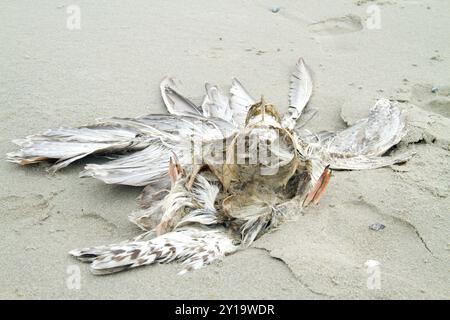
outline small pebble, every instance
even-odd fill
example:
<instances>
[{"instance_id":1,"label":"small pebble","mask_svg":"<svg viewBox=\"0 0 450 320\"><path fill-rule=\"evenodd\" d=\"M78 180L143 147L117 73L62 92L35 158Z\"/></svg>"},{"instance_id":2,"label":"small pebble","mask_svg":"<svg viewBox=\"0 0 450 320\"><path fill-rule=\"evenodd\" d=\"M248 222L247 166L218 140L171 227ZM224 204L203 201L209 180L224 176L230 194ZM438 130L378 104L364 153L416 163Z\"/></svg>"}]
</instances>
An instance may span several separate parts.
<instances>
[{"instance_id":1,"label":"small pebble","mask_svg":"<svg viewBox=\"0 0 450 320\"><path fill-rule=\"evenodd\" d=\"M439 90L439 88L437 87L432 87L431 92L433 93L437 93Z\"/></svg>"},{"instance_id":2,"label":"small pebble","mask_svg":"<svg viewBox=\"0 0 450 320\"><path fill-rule=\"evenodd\" d=\"M442 57L439 55L434 55L436 56L432 56L430 59L434 61L439 61L439 62L443 61Z\"/></svg>"},{"instance_id":3,"label":"small pebble","mask_svg":"<svg viewBox=\"0 0 450 320\"><path fill-rule=\"evenodd\" d=\"M278 13L280 10L280 6L274 5L271 7L271 12L274 13Z\"/></svg>"},{"instance_id":4,"label":"small pebble","mask_svg":"<svg viewBox=\"0 0 450 320\"><path fill-rule=\"evenodd\" d=\"M376 231L379 231L384 229L385 227L386 226L380 223L375 223L371 225L370 224L369 229Z\"/></svg>"}]
</instances>

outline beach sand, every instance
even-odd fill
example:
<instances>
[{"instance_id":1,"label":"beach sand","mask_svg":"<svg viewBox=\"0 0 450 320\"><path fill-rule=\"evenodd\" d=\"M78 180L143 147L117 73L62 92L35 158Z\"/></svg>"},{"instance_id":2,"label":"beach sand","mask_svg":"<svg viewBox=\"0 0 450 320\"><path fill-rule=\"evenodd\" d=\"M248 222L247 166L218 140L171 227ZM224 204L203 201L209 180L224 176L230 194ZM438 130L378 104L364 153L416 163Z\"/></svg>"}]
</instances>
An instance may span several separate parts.
<instances>
[{"instance_id":1,"label":"beach sand","mask_svg":"<svg viewBox=\"0 0 450 320\"><path fill-rule=\"evenodd\" d=\"M319 114L307 125L310 130L338 130L365 116L376 100L384 97L399 101L402 108L408 109L410 133L396 150L414 150L416 154L408 163L370 171L334 172L326 194L318 206L308 208L294 220L256 241L252 247L201 270L178 276L180 266L176 264L151 266L109 276L93 276L87 266L68 256L69 249L124 240L138 234L139 230L126 219L135 208L140 188L106 185L93 179L79 179L78 174L87 162L101 163L102 159L86 159L52 176L46 172L47 164L22 167L0 160L0 231L1 237L0 298L9 299L117 299L121 298L148 299L180 298L185 299L412 299L450 299L449 245L450 239L450 37L450 2L437 0L339 1L167 1L156 3L145 1L11 1L0 4L0 155L17 149L11 141L49 128L85 125L100 117L132 117L149 113L166 112L159 94L159 82L166 75L173 75L182 80L187 94L197 102L202 98L204 81L215 83L228 90L231 77L237 76L255 97L264 94L265 98L286 110L289 74L301 55L313 71L315 86L310 105L319 109ZM67 7L77 5L81 12L80 30L67 29ZM369 289L366 282L372 274L365 263L376 259L381 280L379 289ZM81 285L79 289L67 285L70 273L80 267ZM374 231L367 227L374 223L383 223L386 229ZM275 13L270 9L275 5L281 8Z\"/></svg>"}]
</instances>

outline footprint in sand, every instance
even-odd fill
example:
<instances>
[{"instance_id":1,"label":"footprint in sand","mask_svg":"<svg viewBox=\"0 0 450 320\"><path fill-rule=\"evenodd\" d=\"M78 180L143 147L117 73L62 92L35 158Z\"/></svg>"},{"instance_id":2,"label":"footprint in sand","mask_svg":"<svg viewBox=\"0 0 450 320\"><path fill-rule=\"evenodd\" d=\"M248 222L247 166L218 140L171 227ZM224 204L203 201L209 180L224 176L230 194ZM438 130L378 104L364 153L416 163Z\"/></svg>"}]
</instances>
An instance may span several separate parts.
<instances>
[{"instance_id":1,"label":"footprint in sand","mask_svg":"<svg viewBox=\"0 0 450 320\"><path fill-rule=\"evenodd\" d=\"M363 29L363 24L361 18L355 15L350 14L342 17L330 18L325 20L310 24L308 27L310 31L319 35L337 35L355 32L359 31Z\"/></svg>"},{"instance_id":2,"label":"footprint in sand","mask_svg":"<svg viewBox=\"0 0 450 320\"><path fill-rule=\"evenodd\" d=\"M434 112L450 119L450 86L442 86L434 88L431 84L417 84L412 87L411 94L411 102L417 105L421 108L425 110Z\"/></svg>"}]
</instances>

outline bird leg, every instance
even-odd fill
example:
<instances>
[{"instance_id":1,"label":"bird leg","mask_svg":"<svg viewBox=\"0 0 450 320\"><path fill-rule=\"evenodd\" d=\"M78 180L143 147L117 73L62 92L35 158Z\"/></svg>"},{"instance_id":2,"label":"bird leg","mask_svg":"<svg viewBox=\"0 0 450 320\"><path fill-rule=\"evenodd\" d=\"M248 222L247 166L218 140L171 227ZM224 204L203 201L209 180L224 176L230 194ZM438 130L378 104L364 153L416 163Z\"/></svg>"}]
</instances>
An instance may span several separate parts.
<instances>
[{"instance_id":1,"label":"bird leg","mask_svg":"<svg viewBox=\"0 0 450 320\"><path fill-rule=\"evenodd\" d=\"M168 174L170 178L172 185L173 186L177 180L181 177L184 172L184 171L175 153L172 153L174 154L170 157Z\"/></svg>"},{"instance_id":2,"label":"bird leg","mask_svg":"<svg viewBox=\"0 0 450 320\"><path fill-rule=\"evenodd\" d=\"M180 163L175 153L170 157L169 164L168 174L170 178L171 182L171 191L166 195L165 199L171 201L176 199L168 198L176 187L178 181L184 176L185 172ZM163 215L162 219L159 224L155 227L155 231L157 236L168 232L171 228L172 221L176 215L176 211L171 213L168 217ZM169 204L169 208L171 207Z\"/></svg>"},{"instance_id":3,"label":"bird leg","mask_svg":"<svg viewBox=\"0 0 450 320\"><path fill-rule=\"evenodd\" d=\"M186 189L190 191L191 190L193 185L195 181L197 176L199 173L204 167L204 165L195 165L189 178L187 183L186 184Z\"/></svg>"},{"instance_id":4,"label":"bird leg","mask_svg":"<svg viewBox=\"0 0 450 320\"><path fill-rule=\"evenodd\" d=\"M310 191L304 201L303 206L307 206L312 202L317 205L318 204L326 189L328 185L331 175L331 171L328 166L327 166L320 177L313 189Z\"/></svg>"}]
</instances>

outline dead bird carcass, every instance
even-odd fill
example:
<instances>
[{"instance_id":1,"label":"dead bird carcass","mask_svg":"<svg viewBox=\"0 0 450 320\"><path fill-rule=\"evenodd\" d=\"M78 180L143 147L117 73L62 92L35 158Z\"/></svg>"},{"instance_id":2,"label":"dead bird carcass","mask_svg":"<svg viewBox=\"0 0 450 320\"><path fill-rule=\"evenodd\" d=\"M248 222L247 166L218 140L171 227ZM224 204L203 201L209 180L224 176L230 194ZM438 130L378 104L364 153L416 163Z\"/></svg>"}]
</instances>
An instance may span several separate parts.
<instances>
[{"instance_id":1,"label":"dead bird carcass","mask_svg":"<svg viewBox=\"0 0 450 320\"><path fill-rule=\"evenodd\" d=\"M111 118L98 120L95 124L76 128L62 128L50 130L15 141L21 148L7 155L8 161L24 165L45 161L56 161L50 170L56 171L85 156L119 154L117 158L103 164L88 164L80 176L100 179L106 183L145 186L139 200L141 208L129 216L130 220L142 229L143 233L132 239L117 244L72 250L70 254L83 261L91 262L91 271L97 274L106 274L148 264L182 261L184 266L183 272L195 269L250 245L253 241L311 203L318 203L329 182L331 169L361 170L381 167L408 160L411 155L381 156L400 141L406 132L405 114L388 100L379 100L371 110L369 116L343 131L312 133L302 127L318 112L307 105L312 93L312 78L304 62L300 58L292 75L289 93L289 110L282 116L275 106L262 99L257 101L248 93L237 79L233 79L229 97L223 94L217 86L206 84L206 94L200 107L179 93L174 78L165 78L161 85L162 98L170 114L150 115L134 118Z\"/></svg>"}]
</instances>

